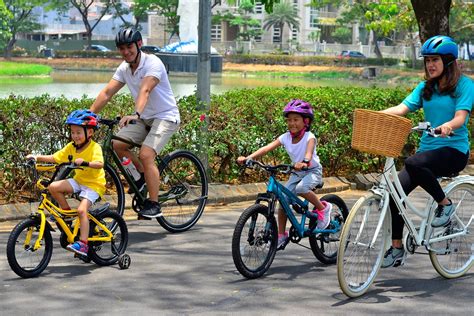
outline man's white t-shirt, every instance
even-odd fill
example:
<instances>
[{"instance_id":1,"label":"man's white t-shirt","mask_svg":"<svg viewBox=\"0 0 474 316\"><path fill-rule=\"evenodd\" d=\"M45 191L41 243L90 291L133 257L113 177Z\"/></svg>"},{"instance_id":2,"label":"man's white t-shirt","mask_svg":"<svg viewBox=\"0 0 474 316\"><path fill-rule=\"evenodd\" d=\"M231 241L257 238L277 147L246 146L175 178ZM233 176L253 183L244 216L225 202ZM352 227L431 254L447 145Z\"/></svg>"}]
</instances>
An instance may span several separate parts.
<instances>
[{"instance_id":1,"label":"man's white t-shirt","mask_svg":"<svg viewBox=\"0 0 474 316\"><path fill-rule=\"evenodd\" d=\"M138 97L142 80L147 76L151 76L156 78L160 81L151 92L147 103L144 110L140 115L140 119L160 119L169 121L180 124L180 115L173 92L170 85L165 66L157 56L141 53L140 63L136 71L132 74L130 66L127 62L123 61L117 69L112 78L127 85L133 97L136 101Z\"/></svg>"},{"instance_id":2,"label":"man's white t-shirt","mask_svg":"<svg viewBox=\"0 0 474 316\"><path fill-rule=\"evenodd\" d=\"M293 164L298 162L302 162L305 157L307 146L310 139L316 139L315 135L311 132L306 132L302 138L298 143L294 144L292 142L292 138L290 132L285 132L287 133L282 134L278 139L285 149L290 157ZM317 168L316 169L322 170L322 166L321 166L319 157L316 152L316 144L312 154L312 158L309 167L309 169Z\"/></svg>"}]
</instances>

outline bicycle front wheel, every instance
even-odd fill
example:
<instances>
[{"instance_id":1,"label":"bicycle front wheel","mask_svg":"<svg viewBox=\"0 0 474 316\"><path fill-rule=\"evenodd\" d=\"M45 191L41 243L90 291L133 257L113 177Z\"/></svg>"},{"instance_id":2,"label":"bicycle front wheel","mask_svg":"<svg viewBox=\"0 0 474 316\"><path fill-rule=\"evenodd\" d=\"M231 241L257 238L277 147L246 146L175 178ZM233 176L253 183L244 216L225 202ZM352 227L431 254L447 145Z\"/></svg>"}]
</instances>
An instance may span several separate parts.
<instances>
[{"instance_id":1,"label":"bicycle front wheel","mask_svg":"<svg viewBox=\"0 0 474 316\"><path fill-rule=\"evenodd\" d=\"M370 194L358 200L351 210L342 230L338 253L337 264L338 279L340 287L345 294L350 297L357 297L363 295L368 289L376 277L380 268L382 261L386 244L389 238L389 227L390 223L388 214L382 218L382 205L380 196L374 194Z\"/></svg>"},{"instance_id":2,"label":"bicycle front wheel","mask_svg":"<svg viewBox=\"0 0 474 316\"><path fill-rule=\"evenodd\" d=\"M313 253L320 262L327 264L332 264L336 263L337 257L337 251L339 247L340 237L342 227L348 215L348 210L346 204L339 196L333 194L329 194L322 197L321 199L332 205L331 215L331 222L327 229L334 229L339 226L339 230L335 233L323 233L316 235L309 235L309 242ZM310 228L315 224L316 220L313 218L310 222Z\"/></svg>"},{"instance_id":3,"label":"bicycle front wheel","mask_svg":"<svg viewBox=\"0 0 474 316\"><path fill-rule=\"evenodd\" d=\"M171 233L183 232L194 226L201 216L204 210L207 201L208 189L208 183L205 170L201 162L195 155L188 151L179 150L172 153L164 158L159 166L160 176L160 186L159 199L163 216L156 218L161 226Z\"/></svg>"},{"instance_id":4,"label":"bicycle front wheel","mask_svg":"<svg viewBox=\"0 0 474 316\"><path fill-rule=\"evenodd\" d=\"M98 241L91 241L89 244L89 256L97 265L104 266L111 265L117 262L119 258L119 256L125 252L128 242L128 230L125 222L120 215L112 211L105 211L96 217L97 220L113 233L113 238L110 242ZM92 220L90 222L90 237L102 237L107 236L107 233L99 226Z\"/></svg>"},{"instance_id":5,"label":"bicycle front wheel","mask_svg":"<svg viewBox=\"0 0 474 316\"><path fill-rule=\"evenodd\" d=\"M429 256L433 266L438 273L442 276L449 279L459 277L465 274L474 264L474 236L470 228L466 226L469 222L473 214L474 198L474 185L466 183L460 183L452 188L446 194L455 206L455 210L450 224L444 227L435 229L431 237L438 237L461 233L461 234L445 240L430 244Z\"/></svg>"},{"instance_id":6,"label":"bicycle front wheel","mask_svg":"<svg viewBox=\"0 0 474 316\"><path fill-rule=\"evenodd\" d=\"M28 278L35 277L42 273L49 263L52 255L53 247L52 237L49 229L45 229L40 248L34 249L35 242L38 240L40 227L40 223L39 219L28 218L17 224L11 233L7 243L7 259L12 270L19 276L23 278Z\"/></svg>"},{"instance_id":7,"label":"bicycle front wheel","mask_svg":"<svg viewBox=\"0 0 474 316\"><path fill-rule=\"evenodd\" d=\"M250 207L243 212L238 221L234 230L232 241L232 254L234 263L238 271L245 277L251 279L257 278L261 276L268 270L272 263L276 252L278 236L277 224L274 216L269 214L267 205L255 204Z\"/></svg>"}]
</instances>

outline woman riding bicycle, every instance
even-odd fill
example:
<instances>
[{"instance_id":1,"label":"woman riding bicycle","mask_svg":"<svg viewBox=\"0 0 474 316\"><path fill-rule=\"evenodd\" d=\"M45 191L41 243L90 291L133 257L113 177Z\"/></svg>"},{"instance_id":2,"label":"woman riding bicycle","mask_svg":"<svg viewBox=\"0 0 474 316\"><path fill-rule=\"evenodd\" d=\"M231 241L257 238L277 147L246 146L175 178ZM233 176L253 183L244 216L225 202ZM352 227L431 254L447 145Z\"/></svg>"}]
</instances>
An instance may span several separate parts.
<instances>
[{"instance_id":1,"label":"woman riding bicycle","mask_svg":"<svg viewBox=\"0 0 474 316\"><path fill-rule=\"evenodd\" d=\"M283 113L287 123L288 131L269 144L262 147L253 153L246 157L238 157L237 161L240 165L249 159L254 159L264 155L282 145L289 155L297 172L291 174L290 178L285 186L294 193L303 197L315 206L315 211L318 215L317 229L324 229L328 226L330 219L331 204L320 200L312 190L322 183L322 167L316 152L316 137L310 130L311 124L314 118L313 110L310 104L301 100L292 100L284 108ZM277 249L282 249L287 243L289 238L286 229L287 216L281 209L278 213L278 242Z\"/></svg>"},{"instance_id":2,"label":"woman riding bicycle","mask_svg":"<svg viewBox=\"0 0 474 316\"><path fill-rule=\"evenodd\" d=\"M423 109L425 121L429 122L439 132L441 137L433 137L426 134L422 136L418 150L414 155L406 159L404 168L400 171L398 176L404 191L407 195L419 186L429 193L438 204L431 227L440 227L449 223L454 210L452 203L447 199L437 178L444 176L449 176L464 169L468 161L470 146L467 125L474 101L474 85L471 79L461 74L457 63L458 53L458 46L451 37L438 35L430 38L423 44L421 52L424 57L425 79L398 105L387 109L382 112L403 116L410 112ZM392 245L384 255L383 268L398 266L403 263L405 252L402 241L404 222L392 198L390 204L392 219Z\"/></svg>"}]
</instances>

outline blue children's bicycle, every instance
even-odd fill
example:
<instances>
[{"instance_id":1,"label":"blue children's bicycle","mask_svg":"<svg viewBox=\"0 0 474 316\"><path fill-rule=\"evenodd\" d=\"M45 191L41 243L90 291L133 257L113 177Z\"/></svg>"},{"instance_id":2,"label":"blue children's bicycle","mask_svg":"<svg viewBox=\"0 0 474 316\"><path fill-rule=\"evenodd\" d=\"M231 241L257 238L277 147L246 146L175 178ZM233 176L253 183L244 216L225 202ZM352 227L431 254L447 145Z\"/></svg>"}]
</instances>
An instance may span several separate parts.
<instances>
[{"instance_id":1,"label":"blue children's bicycle","mask_svg":"<svg viewBox=\"0 0 474 316\"><path fill-rule=\"evenodd\" d=\"M299 243L303 237L309 237L309 242L314 255L321 263L332 264L336 263L340 232L343 224L348 215L348 210L346 204L339 196L332 194L325 195L320 199L332 204L331 221L328 227L323 230L316 229L317 215L308 208L308 201L302 200L283 186L276 178L277 173L290 173L293 169L292 165L283 164L274 166L270 165L265 165L257 161L247 160L245 167L250 168L257 166L268 172L270 176L267 187L267 192L258 194L255 204L246 209L240 217L234 230L232 242L232 252L234 264L240 273L247 278L251 279L260 277L270 268L276 253L278 237L277 223L274 215L277 204L279 201L290 222L289 241ZM300 222L297 218L298 213L301 217Z\"/></svg>"}]
</instances>

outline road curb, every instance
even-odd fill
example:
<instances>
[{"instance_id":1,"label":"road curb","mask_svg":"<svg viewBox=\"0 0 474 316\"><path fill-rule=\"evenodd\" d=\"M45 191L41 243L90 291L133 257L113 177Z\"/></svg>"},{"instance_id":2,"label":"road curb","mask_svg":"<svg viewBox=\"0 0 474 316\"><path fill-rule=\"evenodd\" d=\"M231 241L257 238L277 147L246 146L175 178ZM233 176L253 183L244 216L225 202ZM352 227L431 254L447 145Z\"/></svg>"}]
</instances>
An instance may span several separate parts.
<instances>
[{"instance_id":1,"label":"road curb","mask_svg":"<svg viewBox=\"0 0 474 316\"><path fill-rule=\"evenodd\" d=\"M239 185L217 184L213 183L209 185L208 196L208 204L227 204L237 202L255 200L258 193L265 192L266 190L266 183L256 183ZM18 203L16 204L10 204L0 205L0 222L15 220L18 220L26 217L37 209L38 203ZM319 195L347 190L355 186L346 179L342 177L329 177L324 179L324 187L315 191ZM131 208L131 196L126 195L126 208Z\"/></svg>"}]
</instances>

